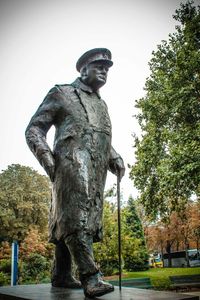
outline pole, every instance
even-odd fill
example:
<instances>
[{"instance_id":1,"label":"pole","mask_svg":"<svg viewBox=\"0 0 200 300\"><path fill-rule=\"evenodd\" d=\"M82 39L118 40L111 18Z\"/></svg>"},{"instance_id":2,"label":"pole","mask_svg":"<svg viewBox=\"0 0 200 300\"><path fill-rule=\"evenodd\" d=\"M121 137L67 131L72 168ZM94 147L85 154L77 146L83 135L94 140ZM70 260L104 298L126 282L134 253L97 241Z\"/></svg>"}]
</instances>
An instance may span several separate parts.
<instances>
[{"instance_id":1,"label":"pole","mask_svg":"<svg viewBox=\"0 0 200 300\"><path fill-rule=\"evenodd\" d=\"M120 178L118 174L117 179L117 197L118 213L118 251L119 267L119 289L121 292L121 221L120 210L121 206L120 201Z\"/></svg>"},{"instance_id":2,"label":"pole","mask_svg":"<svg viewBox=\"0 0 200 300\"><path fill-rule=\"evenodd\" d=\"M18 267L18 245L17 241L14 241L12 244L12 259L11 276L11 286L13 286L17 285Z\"/></svg>"}]
</instances>

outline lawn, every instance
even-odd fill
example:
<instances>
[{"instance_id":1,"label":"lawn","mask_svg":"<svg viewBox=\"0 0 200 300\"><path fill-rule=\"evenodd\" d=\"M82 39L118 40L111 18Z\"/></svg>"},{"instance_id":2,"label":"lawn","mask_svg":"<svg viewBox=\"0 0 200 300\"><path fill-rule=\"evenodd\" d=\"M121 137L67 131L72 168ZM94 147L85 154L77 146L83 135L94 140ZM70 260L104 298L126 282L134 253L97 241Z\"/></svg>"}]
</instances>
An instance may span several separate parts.
<instances>
[{"instance_id":1,"label":"lawn","mask_svg":"<svg viewBox=\"0 0 200 300\"><path fill-rule=\"evenodd\" d=\"M133 272L123 273L122 279L124 278L128 279L129 278L140 278L147 277L151 279L151 282L155 289L157 289L161 290L166 289L166 290L170 288L170 281L169 276L183 275L187 275L200 274L200 267L197 267L193 268L152 268L148 270L144 271ZM116 279L119 277L115 276L112 276L112 279Z\"/></svg>"}]
</instances>

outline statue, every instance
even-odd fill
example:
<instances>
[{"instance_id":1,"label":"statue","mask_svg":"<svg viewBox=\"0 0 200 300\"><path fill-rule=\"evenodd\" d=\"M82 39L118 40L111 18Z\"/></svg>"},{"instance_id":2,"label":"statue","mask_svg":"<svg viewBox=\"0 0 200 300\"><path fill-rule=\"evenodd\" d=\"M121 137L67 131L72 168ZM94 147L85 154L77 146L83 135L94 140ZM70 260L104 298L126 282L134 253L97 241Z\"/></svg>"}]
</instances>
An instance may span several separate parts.
<instances>
[{"instance_id":1,"label":"statue","mask_svg":"<svg viewBox=\"0 0 200 300\"><path fill-rule=\"evenodd\" d=\"M52 185L52 197L49 221L49 241L55 243L55 252L54 265L52 273L52 286L59 287L76 288L83 287L85 295L89 297L100 296L113 291L114 287L101 279L100 272L94 262L92 244L102 239L103 193L108 169L121 179L125 171L123 160L111 145L111 124L106 103L100 98L99 89L106 83L108 70L113 64L110 50L103 48L95 48L84 53L77 62L76 67L81 76L71 84L57 85L51 89L32 118L26 130L26 138L28 145L50 178ZM53 153L46 141L46 135L52 125L56 126ZM71 275L71 261L73 257L79 273L80 282Z\"/></svg>"}]
</instances>

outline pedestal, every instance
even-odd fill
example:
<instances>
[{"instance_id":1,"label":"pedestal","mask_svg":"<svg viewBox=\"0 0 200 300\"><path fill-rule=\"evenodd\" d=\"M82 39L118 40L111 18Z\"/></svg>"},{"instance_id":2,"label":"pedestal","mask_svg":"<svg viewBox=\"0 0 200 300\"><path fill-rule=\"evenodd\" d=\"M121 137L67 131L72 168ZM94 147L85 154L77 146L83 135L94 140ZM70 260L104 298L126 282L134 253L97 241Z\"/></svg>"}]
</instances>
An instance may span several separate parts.
<instances>
[{"instance_id":1,"label":"pedestal","mask_svg":"<svg viewBox=\"0 0 200 300\"><path fill-rule=\"evenodd\" d=\"M11 287L0 287L0 300L85 300L84 294L82 289L74 289L56 288L52 288L50 284L40 284L36 285L22 285ZM118 287L115 287L115 291L101 297L95 298L101 300L172 300L199 300L199 296L193 296L171 292L166 292L150 290L131 288L122 288L121 294Z\"/></svg>"}]
</instances>

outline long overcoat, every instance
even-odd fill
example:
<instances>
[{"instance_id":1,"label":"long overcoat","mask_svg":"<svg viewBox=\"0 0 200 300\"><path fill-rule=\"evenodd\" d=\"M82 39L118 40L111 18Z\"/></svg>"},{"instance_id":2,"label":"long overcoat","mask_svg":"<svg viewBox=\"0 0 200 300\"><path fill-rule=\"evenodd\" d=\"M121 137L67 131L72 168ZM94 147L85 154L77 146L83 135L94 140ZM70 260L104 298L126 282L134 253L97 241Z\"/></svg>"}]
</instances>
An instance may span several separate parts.
<instances>
[{"instance_id":1,"label":"long overcoat","mask_svg":"<svg viewBox=\"0 0 200 300\"><path fill-rule=\"evenodd\" d=\"M55 170L52 191L52 198L50 211L49 226L50 241L55 242L79 231L83 231L93 236L93 241L99 241L102 237L103 193L108 169L114 172L113 165L113 161L119 157L111 145L111 124L106 105L98 93L95 93L78 78L75 82L69 85L56 85L47 95L32 118L26 130L26 140L31 150L39 161L45 167L44 162L42 158L45 153L51 154L55 162ZM53 152L49 147L46 141L46 134L53 124L55 127L55 135Z\"/></svg>"}]
</instances>

